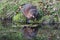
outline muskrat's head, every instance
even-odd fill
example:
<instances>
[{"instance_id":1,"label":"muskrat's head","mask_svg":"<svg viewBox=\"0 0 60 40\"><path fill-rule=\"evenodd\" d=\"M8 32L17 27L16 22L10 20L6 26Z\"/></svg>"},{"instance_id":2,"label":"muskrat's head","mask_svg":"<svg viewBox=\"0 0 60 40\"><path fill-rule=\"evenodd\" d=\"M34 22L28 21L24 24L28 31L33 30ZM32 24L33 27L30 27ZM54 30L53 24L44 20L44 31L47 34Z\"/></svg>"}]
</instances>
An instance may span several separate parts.
<instances>
[{"instance_id":1,"label":"muskrat's head","mask_svg":"<svg viewBox=\"0 0 60 40\"><path fill-rule=\"evenodd\" d=\"M20 10L21 8L22 12L27 19L33 19L37 17L38 13L36 6L35 6L31 4L24 4L20 6L19 7Z\"/></svg>"}]
</instances>

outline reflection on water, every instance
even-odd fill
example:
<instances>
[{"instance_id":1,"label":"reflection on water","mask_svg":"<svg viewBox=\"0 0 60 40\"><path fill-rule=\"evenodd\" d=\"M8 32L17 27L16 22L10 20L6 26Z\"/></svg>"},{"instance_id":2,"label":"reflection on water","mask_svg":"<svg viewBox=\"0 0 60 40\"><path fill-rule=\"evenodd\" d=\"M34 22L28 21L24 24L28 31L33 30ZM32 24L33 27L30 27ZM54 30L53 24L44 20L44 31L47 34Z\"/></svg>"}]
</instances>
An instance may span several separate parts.
<instances>
[{"instance_id":1,"label":"reflection on water","mask_svg":"<svg viewBox=\"0 0 60 40\"><path fill-rule=\"evenodd\" d=\"M60 23L46 23L46 22L45 23L41 23L34 27L32 27L33 25L36 25L36 24L32 24L32 26L29 25L30 27L24 28L24 26L28 25L28 24L23 25L23 27L21 26L21 24L17 23L13 23L9 18L7 21L5 18L3 21L1 21L1 23L3 27L6 28L6 30L8 30L9 27L9 32L12 32L13 33L17 32L19 30L20 31L20 28L24 28L24 29L21 31L24 37L24 38L27 38L27 39L32 39L32 38L35 38L38 33L38 31L40 33L40 31L42 31L42 30L46 30L46 31L50 29L50 30L57 29L57 30L60 29ZM3 31L0 31L3 32ZM7 32L7 31L4 31ZM1 26L1 25L0 25ZM4 30L4 29L3 29ZM48 32L47 32L48 33Z\"/></svg>"},{"instance_id":2,"label":"reflection on water","mask_svg":"<svg viewBox=\"0 0 60 40\"><path fill-rule=\"evenodd\" d=\"M6 33L5 35L7 35L7 33L12 33L13 34L13 33L17 33L18 31L20 33L22 32L23 36L26 39L27 38L28 40L31 40L32 39L40 38L40 36L43 38L44 38L43 36L48 36L47 38L44 39L47 39L48 38L48 39L52 39L53 37L50 36L54 36L54 33L56 33L54 32L55 30L54 29L57 29L57 32L60 27L60 23L55 23L53 24L51 23L50 25L49 23L41 23L37 25L37 27L32 27L32 26L25 28L24 27L21 27L21 25L19 23L15 24L11 22L4 23L4 25L2 25L4 28L6 28L6 30L5 29L2 29L3 31L0 32L0 34L3 33L2 36L4 33ZM22 29L23 28L23 30L21 32L20 29ZM9 25L6 25L8 23ZM50 38L48 38L49 36ZM7 36L6 39L7 39ZM39 36L39 35L41 35ZM36 37L36 36L38 36ZM5 26L4 26L5 25ZM24 26L24 25L23 25ZM53 31L54 30L54 31ZM52 31L53 31L53 32ZM38 39L39 40L39 39Z\"/></svg>"}]
</instances>

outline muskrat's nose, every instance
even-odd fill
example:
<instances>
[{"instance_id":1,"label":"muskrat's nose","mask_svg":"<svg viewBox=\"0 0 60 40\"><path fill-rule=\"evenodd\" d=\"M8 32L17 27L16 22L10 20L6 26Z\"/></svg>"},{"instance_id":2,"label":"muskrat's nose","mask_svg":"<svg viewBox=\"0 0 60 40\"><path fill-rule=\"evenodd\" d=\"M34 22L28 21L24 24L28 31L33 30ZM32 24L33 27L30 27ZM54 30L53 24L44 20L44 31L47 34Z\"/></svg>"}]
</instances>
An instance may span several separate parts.
<instances>
[{"instance_id":1,"label":"muskrat's nose","mask_svg":"<svg viewBox=\"0 0 60 40\"><path fill-rule=\"evenodd\" d=\"M34 16L31 17L36 18Z\"/></svg>"}]
</instances>

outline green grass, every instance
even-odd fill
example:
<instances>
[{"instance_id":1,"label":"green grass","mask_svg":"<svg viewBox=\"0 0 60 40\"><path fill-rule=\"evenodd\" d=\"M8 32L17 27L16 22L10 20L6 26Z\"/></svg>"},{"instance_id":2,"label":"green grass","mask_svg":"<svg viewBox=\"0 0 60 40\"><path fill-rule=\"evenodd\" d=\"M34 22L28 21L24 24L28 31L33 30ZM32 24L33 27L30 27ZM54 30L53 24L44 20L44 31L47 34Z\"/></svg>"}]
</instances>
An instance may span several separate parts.
<instances>
[{"instance_id":1,"label":"green grass","mask_svg":"<svg viewBox=\"0 0 60 40\"><path fill-rule=\"evenodd\" d=\"M41 14L41 16L39 22L42 22L42 20L45 20L46 19L46 21L49 21L50 18L49 18L49 16L46 15L44 16L45 13L42 10L40 10L40 7L39 4L37 2L39 2L40 0L18 0L15 3L14 0L2 0L2 2L0 2L0 18L4 17L3 18L9 17L8 16L13 16L13 18L12 18L14 23L16 23L16 24L14 24L12 23L12 25L7 27L2 26L2 22L0 21L0 40L25 40L20 30L22 28L20 26L21 26L21 24L23 24L23 23L19 23L21 19L24 22L27 20L24 17L22 17L22 13L21 12L18 12L18 14L16 16L15 14L17 10L20 5L24 4L24 3L31 3L35 5L37 5L39 13ZM53 26L45 25L41 27L39 26L40 27L38 31L36 38L33 39L33 40L60 40L60 26L59 27L57 25L58 29L54 29L54 27ZM49 6L48 10L52 13L52 16L54 16L53 14L58 13L59 18L56 17L54 20L56 20L59 19L59 22L60 22L60 2L57 3L57 4L54 4L52 8L50 8L51 6ZM56 6L59 10L58 11L54 11L51 9ZM47 2L43 0L43 2ZM10 14L7 16L7 14ZM45 6L47 6L47 4ZM57 5L57 4L59 4ZM41 18L41 17L43 17ZM13 16L14 15L14 16ZM51 17L51 16L50 16ZM26 24L25 24L26 25Z\"/></svg>"}]
</instances>

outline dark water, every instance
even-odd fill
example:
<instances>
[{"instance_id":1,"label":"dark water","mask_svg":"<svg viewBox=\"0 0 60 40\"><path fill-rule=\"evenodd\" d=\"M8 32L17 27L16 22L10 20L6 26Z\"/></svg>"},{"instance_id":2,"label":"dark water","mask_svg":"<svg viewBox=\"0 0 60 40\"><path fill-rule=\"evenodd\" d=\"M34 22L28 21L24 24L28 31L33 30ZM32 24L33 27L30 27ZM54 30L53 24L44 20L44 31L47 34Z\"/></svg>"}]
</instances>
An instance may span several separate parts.
<instances>
[{"instance_id":1,"label":"dark water","mask_svg":"<svg viewBox=\"0 0 60 40\"><path fill-rule=\"evenodd\" d=\"M51 33L54 34L54 31L57 31L58 33L60 35L59 33L59 29L60 29L60 23L50 23L50 24L49 23L40 23L40 24L38 24L37 26L33 27L29 25L29 26L26 26L26 24L22 26L21 26L22 24L19 24L19 23L14 23L10 21L4 21L3 22L1 21L1 26L2 26L2 29L3 31L1 31L0 33L3 32L5 29L11 32L12 31L13 32L13 31L16 32L20 30L20 32L22 32L24 38L28 40L32 40L32 39L35 39L36 36L38 35L38 36L40 35L41 36L43 34L45 36L45 34L48 36L48 33L50 35ZM7 31L5 31L6 33ZM32 24L35 25L35 24ZM42 34L39 33L42 33ZM28 25L28 24L27 24ZM26 27L25 26L26 26ZM0 28L1 29L1 28ZM52 32L53 31L53 32ZM39 34L39 35L38 34ZM55 35L56 35L56 34Z\"/></svg>"}]
</instances>

